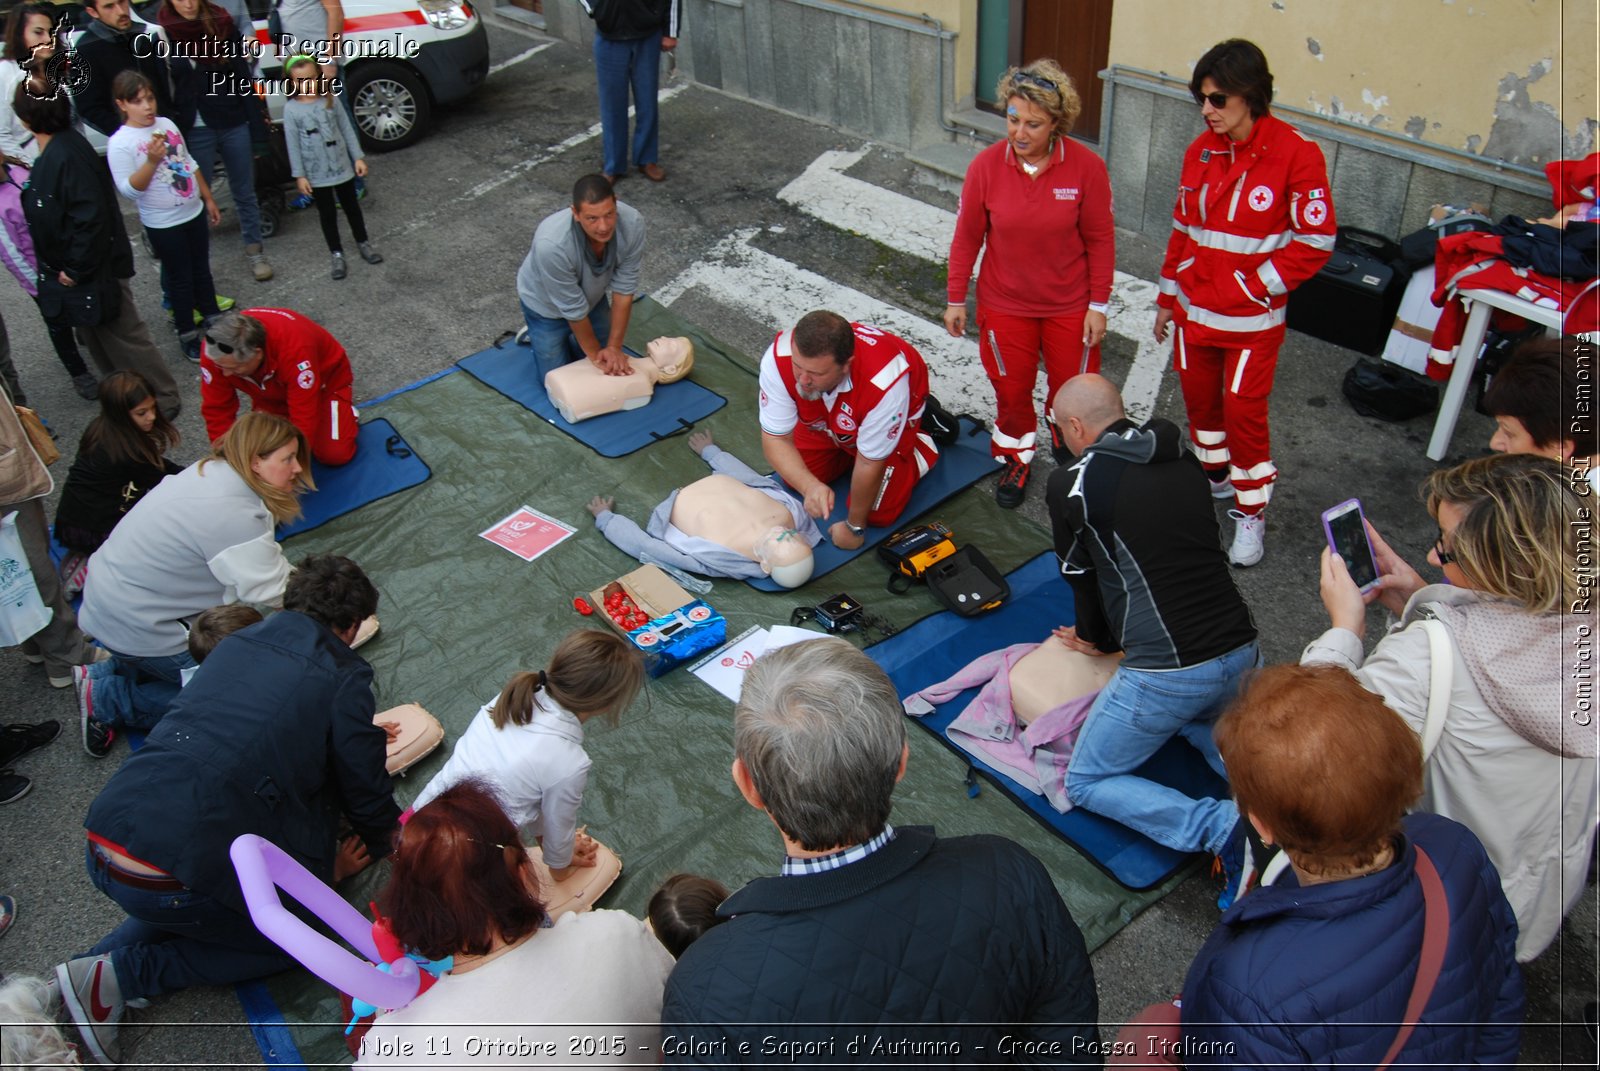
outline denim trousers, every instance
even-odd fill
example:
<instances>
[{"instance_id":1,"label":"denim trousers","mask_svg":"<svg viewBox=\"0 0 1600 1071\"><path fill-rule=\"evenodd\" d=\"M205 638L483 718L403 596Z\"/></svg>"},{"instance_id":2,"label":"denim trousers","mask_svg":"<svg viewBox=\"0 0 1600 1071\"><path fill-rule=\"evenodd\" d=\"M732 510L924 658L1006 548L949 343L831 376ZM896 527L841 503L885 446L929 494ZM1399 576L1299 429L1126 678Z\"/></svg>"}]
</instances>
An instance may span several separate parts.
<instances>
[{"instance_id":1,"label":"denim trousers","mask_svg":"<svg viewBox=\"0 0 1600 1071\"><path fill-rule=\"evenodd\" d=\"M190 889L159 891L135 888L112 879L106 862L91 844L86 851L86 863L91 882L129 916L86 954L110 954L123 999L141 999L200 985L220 985L262 977L293 967L295 961L256 929L250 919L212 898Z\"/></svg>"},{"instance_id":2,"label":"denim trousers","mask_svg":"<svg viewBox=\"0 0 1600 1071\"><path fill-rule=\"evenodd\" d=\"M593 40L593 51L597 73L605 174L623 175L629 170L629 93L631 88L635 112L632 145L633 165L640 166L658 162L658 110L657 101L662 33L658 32L649 37L631 40L611 41L597 33Z\"/></svg>"},{"instance_id":3,"label":"denim trousers","mask_svg":"<svg viewBox=\"0 0 1600 1071\"><path fill-rule=\"evenodd\" d=\"M183 670L196 664L186 650L170 656L137 657L113 651L113 659L91 668L93 712L96 721L143 731L153 729L179 694Z\"/></svg>"},{"instance_id":4,"label":"denim trousers","mask_svg":"<svg viewBox=\"0 0 1600 1071\"><path fill-rule=\"evenodd\" d=\"M236 209L243 244L254 245L263 243L260 210L254 185L252 137L249 122L230 127L221 128L205 125L195 127L186 138L189 149L196 161L200 173L210 183L213 177L219 154L228 178L231 196Z\"/></svg>"},{"instance_id":5,"label":"denim trousers","mask_svg":"<svg viewBox=\"0 0 1600 1071\"><path fill-rule=\"evenodd\" d=\"M585 354L572 333L569 320L542 316L532 311L524 302L521 306L541 384L545 375L569 362L585 358ZM603 299L590 311L587 318L602 347L608 342L611 322L611 309L608 297Z\"/></svg>"},{"instance_id":6,"label":"denim trousers","mask_svg":"<svg viewBox=\"0 0 1600 1071\"><path fill-rule=\"evenodd\" d=\"M1218 853L1230 837L1239 817L1236 805L1229 799L1194 799L1178 791L1133 774L1170 739L1179 735L1195 748L1219 775L1227 775L1212 738L1213 723L1236 693L1241 674L1261 663L1258 645L1252 642L1206 662L1176 670L1154 671L1119 668L1098 696L1080 732L1068 767L1067 795L1075 805L1118 822L1170 848L1181 851Z\"/></svg>"},{"instance_id":7,"label":"denim trousers","mask_svg":"<svg viewBox=\"0 0 1600 1071\"><path fill-rule=\"evenodd\" d=\"M204 210L188 221L171 227L159 228L145 227L153 251L160 262L162 287L170 299L176 329L180 337L197 331L192 316L196 308L204 317L219 315L215 287L209 262L209 225Z\"/></svg>"}]
</instances>

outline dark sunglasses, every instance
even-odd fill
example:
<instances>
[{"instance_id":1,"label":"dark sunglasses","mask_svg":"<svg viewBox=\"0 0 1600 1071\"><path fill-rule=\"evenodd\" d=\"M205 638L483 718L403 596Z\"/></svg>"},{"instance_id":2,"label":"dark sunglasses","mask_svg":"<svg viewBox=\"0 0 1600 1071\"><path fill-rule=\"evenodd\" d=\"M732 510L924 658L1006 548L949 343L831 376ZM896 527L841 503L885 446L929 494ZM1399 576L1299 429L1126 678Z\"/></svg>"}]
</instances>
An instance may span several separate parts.
<instances>
[{"instance_id":1,"label":"dark sunglasses","mask_svg":"<svg viewBox=\"0 0 1600 1071\"><path fill-rule=\"evenodd\" d=\"M231 355L235 353L234 347L219 342L211 336L206 335L205 340L208 345L214 347L220 352L225 355Z\"/></svg>"},{"instance_id":2,"label":"dark sunglasses","mask_svg":"<svg viewBox=\"0 0 1600 1071\"><path fill-rule=\"evenodd\" d=\"M1012 77L1015 85L1031 85L1059 95L1060 89L1055 83L1038 76L1019 71Z\"/></svg>"},{"instance_id":3,"label":"dark sunglasses","mask_svg":"<svg viewBox=\"0 0 1600 1071\"><path fill-rule=\"evenodd\" d=\"M1207 94L1195 93L1194 98L1197 105L1203 107L1205 103L1209 102L1213 108L1220 110L1226 107L1228 102L1234 95L1218 91Z\"/></svg>"},{"instance_id":4,"label":"dark sunglasses","mask_svg":"<svg viewBox=\"0 0 1600 1071\"><path fill-rule=\"evenodd\" d=\"M1451 564L1458 560L1456 555L1445 549L1443 531L1441 527L1433 549L1440 566Z\"/></svg>"}]
</instances>

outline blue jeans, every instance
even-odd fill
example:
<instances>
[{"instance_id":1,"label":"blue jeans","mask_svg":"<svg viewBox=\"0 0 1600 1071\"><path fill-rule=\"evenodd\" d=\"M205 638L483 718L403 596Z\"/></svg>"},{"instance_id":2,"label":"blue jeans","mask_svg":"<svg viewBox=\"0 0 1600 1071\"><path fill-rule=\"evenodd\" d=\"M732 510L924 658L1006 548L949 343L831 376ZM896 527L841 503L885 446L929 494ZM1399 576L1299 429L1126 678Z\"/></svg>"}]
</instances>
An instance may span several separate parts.
<instances>
[{"instance_id":1,"label":"blue jeans","mask_svg":"<svg viewBox=\"0 0 1600 1071\"><path fill-rule=\"evenodd\" d=\"M629 168L628 106L631 87L635 111L635 130L632 143L633 163L638 166L658 162L658 117L657 98L662 34L658 32L648 38L621 41L609 40L597 33L592 42L597 73L605 172L612 175L626 174Z\"/></svg>"},{"instance_id":2,"label":"blue jeans","mask_svg":"<svg viewBox=\"0 0 1600 1071\"><path fill-rule=\"evenodd\" d=\"M229 127L196 126L187 137L187 143L201 173L209 184L214 174L216 160L219 154L226 171L244 245L254 245L263 243L260 210L254 186L253 152L250 126L248 122Z\"/></svg>"},{"instance_id":3,"label":"blue jeans","mask_svg":"<svg viewBox=\"0 0 1600 1071\"><path fill-rule=\"evenodd\" d=\"M1212 724L1235 695L1241 673L1262 664L1257 643L1253 642L1211 660L1178 670L1153 671L1119 668L1095 701L1077 739L1068 770L1067 793L1073 804L1114 820L1170 848L1181 851L1221 851L1240 817L1232 800L1193 799L1171 788L1131 774L1174 736L1183 736L1219 775L1227 775L1212 738Z\"/></svg>"},{"instance_id":4,"label":"blue jeans","mask_svg":"<svg viewBox=\"0 0 1600 1071\"><path fill-rule=\"evenodd\" d=\"M113 651L109 670L97 674L91 671L93 714L96 721L147 732L156 725L180 692L182 670L196 665L186 650L170 656L136 657Z\"/></svg>"},{"instance_id":5,"label":"blue jeans","mask_svg":"<svg viewBox=\"0 0 1600 1071\"><path fill-rule=\"evenodd\" d=\"M110 954L123 999L141 999L200 985L220 985L267 976L295 966L294 960L258 931L248 917L203 894L189 889L158 891L135 888L111 879L108 864L91 845L86 849L86 863L91 882L129 916L91 949L86 955Z\"/></svg>"},{"instance_id":6,"label":"blue jeans","mask_svg":"<svg viewBox=\"0 0 1600 1071\"><path fill-rule=\"evenodd\" d=\"M206 317L219 315L215 287L209 262L209 224L203 211L188 222L165 228L145 227L152 249L159 260L162 287L170 299L175 328L180 337L197 331L192 315L197 310Z\"/></svg>"},{"instance_id":7,"label":"blue jeans","mask_svg":"<svg viewBox=\"0 0 1600 1071\"><path fill-rule=\"evenodd\" d=\"M573 334L568 319L540 316L521 303L522 309L541 384L545 375L571 361L585 359L585 354ZM608 297L603 299L590 311L587 318L602 347L610 340L611 309Z\"/></svg>"}]
</instances>

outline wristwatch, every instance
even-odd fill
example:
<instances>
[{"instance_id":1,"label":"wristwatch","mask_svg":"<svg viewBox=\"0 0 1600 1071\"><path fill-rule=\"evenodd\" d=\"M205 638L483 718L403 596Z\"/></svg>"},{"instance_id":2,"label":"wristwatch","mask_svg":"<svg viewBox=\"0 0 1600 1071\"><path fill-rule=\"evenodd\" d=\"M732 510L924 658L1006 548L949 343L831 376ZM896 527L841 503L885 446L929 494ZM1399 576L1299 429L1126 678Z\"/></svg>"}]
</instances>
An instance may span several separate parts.
<instances>
[{"instance_id":1,"label":"wristwatch","mask_svg":"<svg viewBox=\"0 0 1600 1071\"><path fill-rule=\"evenodd\" d=\"M844 522L847 528L854 534L860 536L864 535L867 530L865 526L859 527L853 524L846 518Z\"/></svg>"}]
</instances>

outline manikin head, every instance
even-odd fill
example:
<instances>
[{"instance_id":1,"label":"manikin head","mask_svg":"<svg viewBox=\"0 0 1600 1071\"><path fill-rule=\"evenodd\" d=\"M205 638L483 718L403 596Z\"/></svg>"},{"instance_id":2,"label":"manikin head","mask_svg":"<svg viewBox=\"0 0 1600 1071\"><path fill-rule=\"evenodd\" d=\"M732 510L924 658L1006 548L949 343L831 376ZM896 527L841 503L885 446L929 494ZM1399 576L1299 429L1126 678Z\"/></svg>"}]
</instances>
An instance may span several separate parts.
<instances>
[{"instance_id":1,"label":"manikin head","mask_svg":"<svg viewBox=\"0 0 1600 1071\"><path fill-rule=\"evenodd\" d=\"M801 586L810 578L814 567L813 551L798 531L792 528L773 527L758 539L751 551L764 570L776 582L789 590Z\"/></svg>"},{"instance_id":2,"label":"manikin head","mask_svg":"<svg viewBox=\"0 0 1600 1071\"><path fill-rule=\"evenodd\" d=\"M673 383L687 376L693 365L694 349L692 342L684 336L670 337L663 336L650 341L646 348L646 360L653 371L651 375L654 383Z\"/></svg>"}]
</instances>

